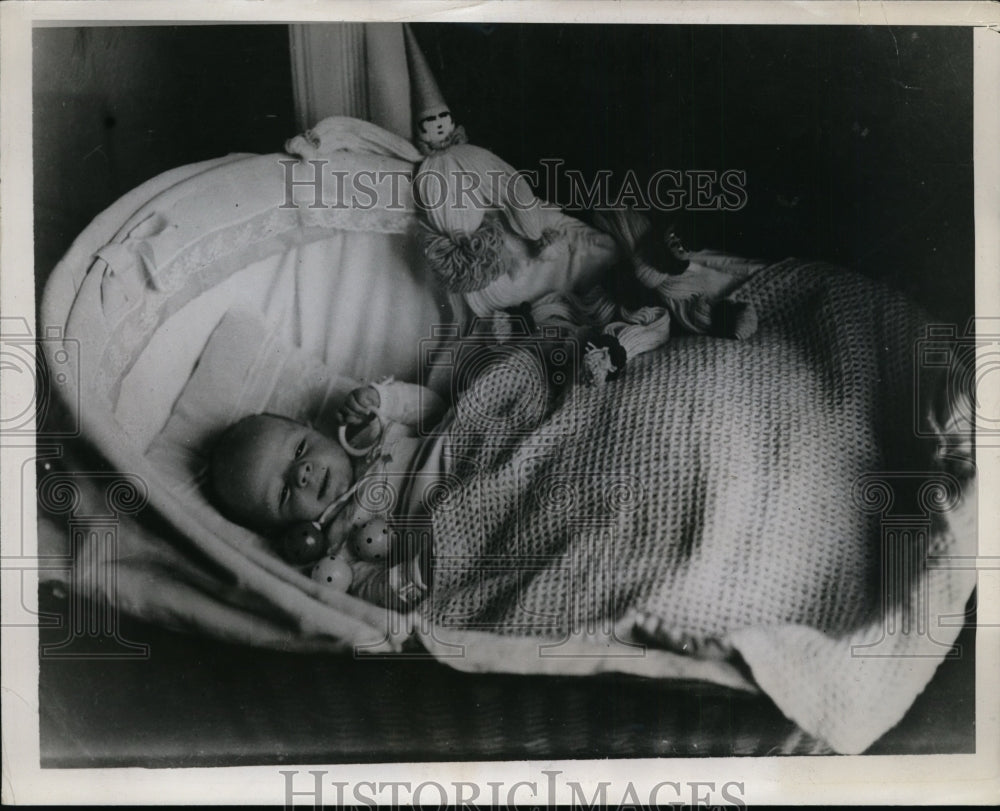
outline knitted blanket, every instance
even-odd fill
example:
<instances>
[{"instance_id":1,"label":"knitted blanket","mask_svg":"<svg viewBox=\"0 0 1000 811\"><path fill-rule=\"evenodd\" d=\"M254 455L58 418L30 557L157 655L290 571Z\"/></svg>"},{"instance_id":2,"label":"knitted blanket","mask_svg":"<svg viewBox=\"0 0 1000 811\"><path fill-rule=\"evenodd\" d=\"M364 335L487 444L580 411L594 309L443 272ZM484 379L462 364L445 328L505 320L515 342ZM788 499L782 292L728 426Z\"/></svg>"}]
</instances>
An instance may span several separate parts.
<instances>
[{"instance_id":1,"label":"knitted blanket","mask_svg":"<svg viewBox=\"0 0 1000 811\"><path fill-rule=\"evenodd\" d=\"M972 586L968 574L934 569L927 558L954 552L970 531L954 532L962 483L933 465L934 444L916 425L914 350L924 316L901 297L847 270L789 261L761 269L733 297L756 305L760 323L757 334L745 343L697 336L674 338L664 349L631 360L623 377L602 387L553 387L552 352L525 344L481 354L446 434L445 449L451 460L452 486L433 512L433 594L424 610L441 634L457 629L562 640L582 635L607 644L634 617L653 618L686 651L712 646L744 659L756 681L793 720L840 751L861 751L901 718L947 651L959 628L915 627L886 639L889 620L914 611L960 612ZM918 528L904 537L884 531L892 513L911 516ZM907 563L905 589L884 570L896 565L900 543Z\"/></svg>"}]
</instances>

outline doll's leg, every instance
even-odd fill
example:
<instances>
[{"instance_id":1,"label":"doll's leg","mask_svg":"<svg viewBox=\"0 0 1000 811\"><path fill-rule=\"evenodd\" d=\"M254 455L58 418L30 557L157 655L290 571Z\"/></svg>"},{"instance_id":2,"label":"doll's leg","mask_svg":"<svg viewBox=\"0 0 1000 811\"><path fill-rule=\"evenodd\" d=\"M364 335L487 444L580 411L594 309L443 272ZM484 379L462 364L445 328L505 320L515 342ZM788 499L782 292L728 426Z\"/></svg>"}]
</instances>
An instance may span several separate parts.
<instances>
[{"instance_id":1,"label":"doll's leg","mask_svg":"<svg viewBox=\"0 0 1000 811\"><path fill-rule=\"evenodd\" d=\"M758 325L757 311L751 303L736 301L729 299L723 299L714 303L711 316L711 333L719 337L732 338L739 340L745 340L749 338L756 332Z\"/></svg>"},{"instance_id":2,"label":"doll's leg","mask_svg":"<svg viewBox=\"0 0 1000 811\"><path fill-rule=\"evenodd\" d=\"M684 272L688 264L688 251L684 248L674 224L669 224L664 228L658 227L645 215L633 209L617 209L607 212L596 212L593 217L595 226L611 235L634 266L637 276L648 287L655 287L657 278L661 274L677 275Z\"/></svg>"},{"instance_id":3,"label":"doll's leg","mask_svg":"<svg viewBox=\"0 0 1000 811\"><path fill-rule=\"evenodd\" d=\"M693 267L703 267L722 272L740 278L746 278L770 263L760 260L754 260L728 253L712 250L700 250L688 253L689 260Z\"/></svg>"}]
</instances>

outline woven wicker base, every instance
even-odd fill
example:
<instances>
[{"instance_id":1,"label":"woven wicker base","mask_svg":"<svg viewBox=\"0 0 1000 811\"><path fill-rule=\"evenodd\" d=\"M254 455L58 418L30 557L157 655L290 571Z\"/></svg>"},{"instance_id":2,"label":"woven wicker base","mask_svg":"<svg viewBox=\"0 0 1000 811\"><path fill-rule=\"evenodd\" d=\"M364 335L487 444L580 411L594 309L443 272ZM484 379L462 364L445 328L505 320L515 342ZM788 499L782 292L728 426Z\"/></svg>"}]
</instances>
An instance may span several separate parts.
<instances>
[{"instance_id":1,"label":"woven wicker base","mask_svg":"<svg viewBox=\"0 0 1000 811\"><path fill-rule=\"evenodd\" d=\"M125 639L150 645L150 658L131 660L42 658L40 685L42 767L180 767L301 763L705 756L746 756L820 754L827 751L785 719L767 698L703 684L666 683L627 677L531 677L462 674L433 661L357 660L339 656L286 654L227 645L127 622L121 630ZM971 655L945 664L904 723L876 745L878 753L967 752L974 749ZM49 594L41 594L41 610L59 615L66 607ZM62 640L62 630L42 630L42 644ZM967 697L945 712L944 694ZM961 640L971 653L972 633L966 631Z\"/></svg>"}]
</instances>

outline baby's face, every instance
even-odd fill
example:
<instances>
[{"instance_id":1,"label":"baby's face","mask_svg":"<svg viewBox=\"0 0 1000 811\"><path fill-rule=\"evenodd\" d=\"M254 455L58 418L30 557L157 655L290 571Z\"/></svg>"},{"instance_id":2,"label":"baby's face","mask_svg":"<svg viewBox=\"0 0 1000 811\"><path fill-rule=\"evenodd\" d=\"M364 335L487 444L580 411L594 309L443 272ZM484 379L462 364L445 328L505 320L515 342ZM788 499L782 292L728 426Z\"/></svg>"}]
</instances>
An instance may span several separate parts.
<instances>
[{"instance_id":1,"label":"baby's face","mask_svg":"<svg viewBox=\"0 0 1000 811\"><path fill-rule=\"evenodd\" d=\"M297 521L315 521L327 506L349 488L353 477L350 459L337 442L303 424L276 418L262 418L252 440L247 464L233 474L237 479L232 489L241 492L256 522L262 527L279 527Z\"/></svg>"}]
</instances>

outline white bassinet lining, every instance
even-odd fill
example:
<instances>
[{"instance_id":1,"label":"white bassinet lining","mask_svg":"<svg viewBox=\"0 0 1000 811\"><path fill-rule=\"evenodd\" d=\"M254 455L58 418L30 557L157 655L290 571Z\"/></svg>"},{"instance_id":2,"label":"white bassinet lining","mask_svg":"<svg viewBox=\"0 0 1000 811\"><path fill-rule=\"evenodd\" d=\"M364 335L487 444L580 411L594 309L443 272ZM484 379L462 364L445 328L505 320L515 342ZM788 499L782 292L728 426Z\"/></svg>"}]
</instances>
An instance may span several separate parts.
<instances>
[{"instance_id":1,"label":"white bassinet lining","mask_svg":"<svg viewBox=\"0 0 1000 811\"><path fill-rule=\"evenodd\" d=\"M143 451L164 425L212 330L227 311L239 309L259 310L267 327L289 346L300 347L339 373L360 380L389 375L412 380L417 378L421 339L429 337L433 326L449 316L413 269L419 266L410 255L412 249L408 236L337 230L325 239L290 248L259 260L195 297L159 326L132 368L124 375L113 410L126 435Z\"/></svg>"}]
</instances>

